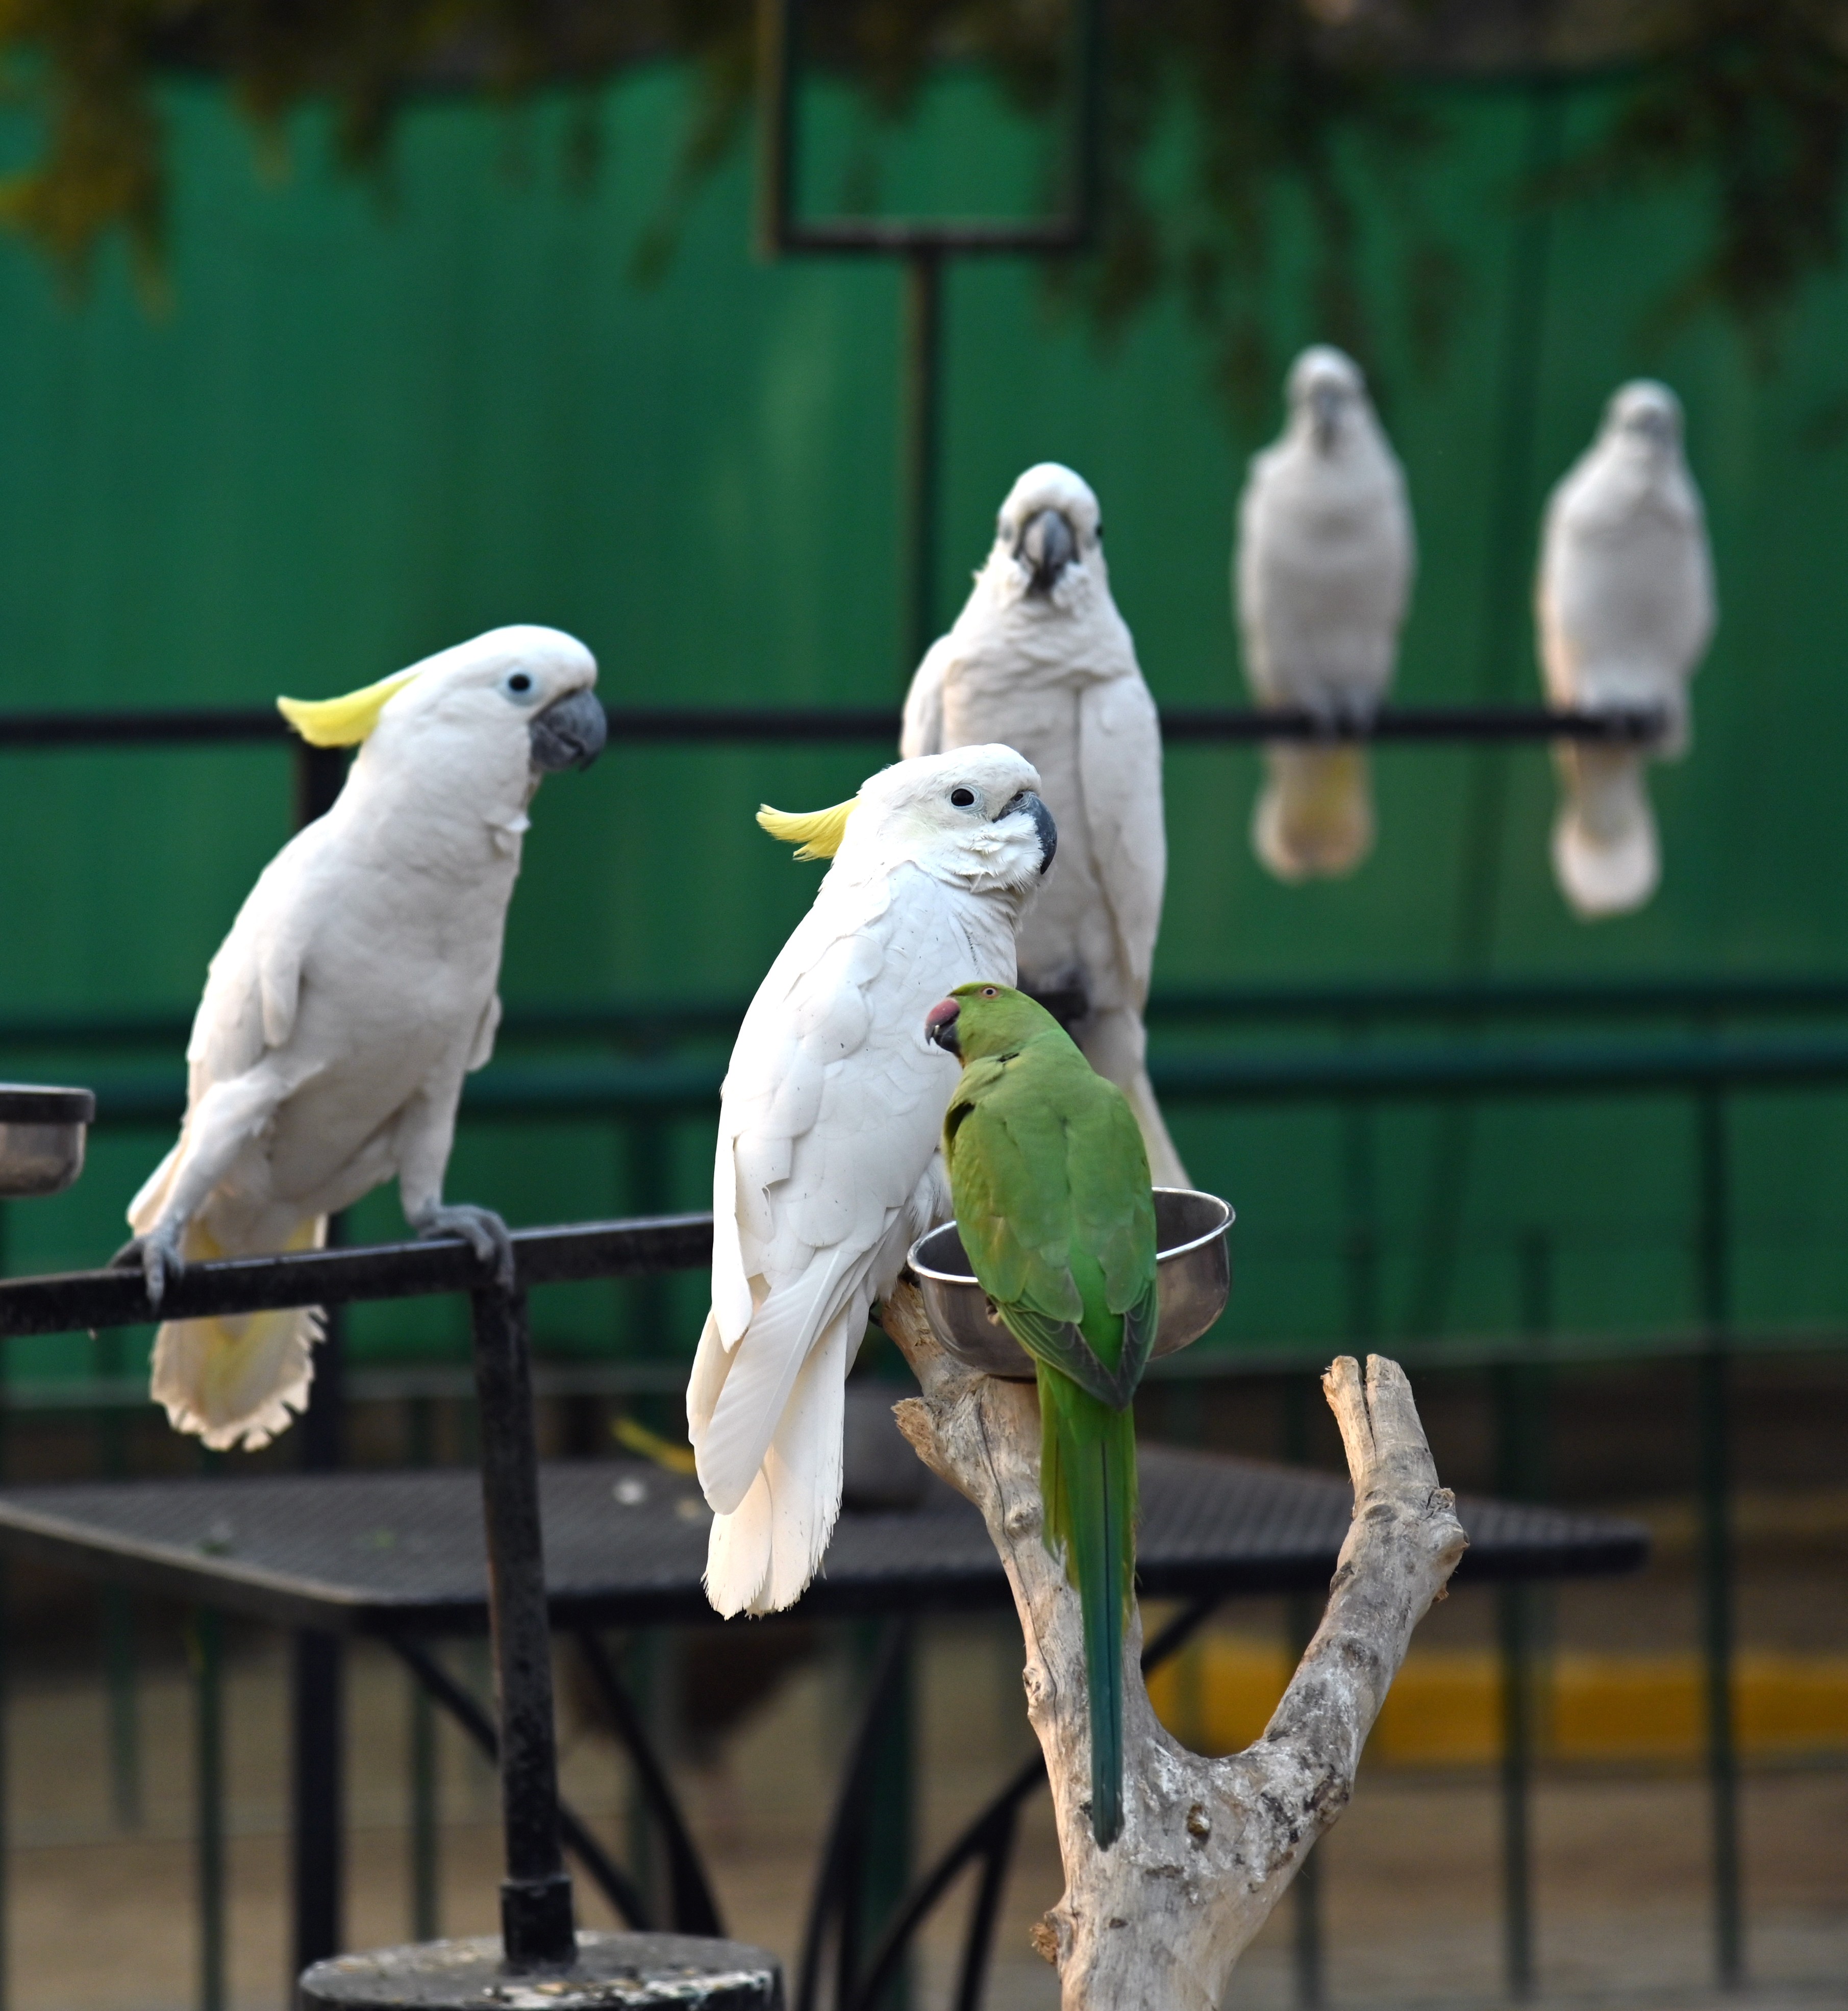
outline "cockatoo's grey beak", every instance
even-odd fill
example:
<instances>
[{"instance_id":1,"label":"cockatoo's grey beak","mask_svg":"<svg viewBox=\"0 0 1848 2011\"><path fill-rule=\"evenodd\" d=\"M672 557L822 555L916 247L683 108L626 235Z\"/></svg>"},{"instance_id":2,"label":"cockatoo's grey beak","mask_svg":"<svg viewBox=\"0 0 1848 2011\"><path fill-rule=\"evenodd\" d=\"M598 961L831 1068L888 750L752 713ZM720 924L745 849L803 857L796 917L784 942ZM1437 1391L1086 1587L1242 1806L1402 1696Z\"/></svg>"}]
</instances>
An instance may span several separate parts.
<instances>
[{"instance_id":1,"label":"cockatoo's grey beak","mask_svg":"<svg viewBox=\"0 0 1848 2011\"><path fill-rule=\"evenodd\" d=\"M1024 790L1009 800L1002 812L1003 817L1019 812L1031 816L1038 835L1042 854L1039 872L1043 876L1052 863L1057 849L1058 837L1056 825L1050 811L1037 792Z\"/></svg>"},{"instance_id":2,"label":"cockatoo's grey beak","mask_svg":"<svg viewBox=\"0 0 1848 2011\"><path fill-rule=\"evenodd\" d=\"M581 689L553 702L532 719L529 729L532 763L543 772L556 772L574 767L586 767L597 757L607 739L607 722L604 708L593 691Z\"/></svg>"},{"instance_id":3,"label":"cockatoo's grey beak","mask_svg":"<svg viewBox=\"0 0 1848 2011\"><path fill-rule=\"evenodd\" d=\"M960 1006L954 999L945 999L931 1009L925 1019L925 1039L960 1059L960 1049L957 1033Z\"/></svg>"},{"instance_id":4,"label":"cockatoo's grey beak","mask_svg":"<svg viewBox=\"0 0 1848 2011\"><path fill-rule=\"evenodd\" d=\"M1027 590L1031 596L1048 596L1076 553L1077 541L1070 521L1060 510L1049 508L1037 513L1024 526L1016 548L1016 557L1030 567L1031 577Z\"/></svg>"},{"instance_id":5,"label":"cockatoo's grey beak","mask_svg":"<svg viewBox=\"0 0 1848 2011\"><path fill-rule=\"evenodd\" d=\"M1309 393L1312 425L1316 445L1319 450L1326 452L1334 444L1343 402L1341 393L1333 384L1314 385Z\"/></svg>"}]
</instances>

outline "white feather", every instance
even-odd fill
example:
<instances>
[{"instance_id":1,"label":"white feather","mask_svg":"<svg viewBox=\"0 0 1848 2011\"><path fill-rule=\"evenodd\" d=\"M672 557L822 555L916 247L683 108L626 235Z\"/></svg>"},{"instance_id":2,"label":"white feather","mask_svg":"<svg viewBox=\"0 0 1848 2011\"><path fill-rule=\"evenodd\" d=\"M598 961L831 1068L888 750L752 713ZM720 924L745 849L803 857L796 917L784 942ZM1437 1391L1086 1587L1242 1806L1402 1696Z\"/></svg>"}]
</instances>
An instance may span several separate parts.
<instances>
[{"instance_id":1,"label":"white feather","mask_svg":"<svg viewBox=\"0 0 1848 2011\"><path fill-rule=\"evenodd\" d=\"M1136 1108L1158 1183L1188 1183L1145 1075L1142 1023L1163 900L1166 862L1159 721L1127 630L1111 596L1095 495L1073 471L1049 462L1027 470L1015 483L1001 510L995 543L952 629L928 652L914 676L905 708L902 750L906 755L998 741L1018 748L1040 771L1042 795L1059 829L1059 858L1045 890L1023 923L1019 945L1021 983L1035 992L1082 991L1088 1008L1070 1030L1094 1066L1123 1088ZM1027 525L1045 510L1060 511L1073 532L1074 554L1049 592L1036 591L1020 545Z\"/></svg>"},{"instance_id":2,"label":"white feather","mask_svg":"<svg viewBox=\"0 0 1848 2011\"><path fill-rule=\"evenodd\" d=\"M1039 875L1040 844L1030 817L1007 806L1038 778L1011 748L989 746L898 765L867 782L816 900L766 975L741 1027L725 1082L715 1167L713 1301L687 1390L688 1421L702 1486L715 1516L709 1545L708 1594L721 1612L774 1611L796 1598L817 1567L835 1521L840 1497L841 1386L876 1300L893 1284L911 1242L947 1212L947 1194L935 1163L943 1116L958 1073L954 1060L924 1040L925 1013L959 983L1014 979L1016 921ZM950 791L966 785L978 799L971 809L950 805Z\"/></svg>"},{"instance_id":3,"label":"white feather","mask_svg":"<svg viewBox=\"0 0 1848 2011\"><path fill-rule=\"evenodd\" d=\"M1597 440L1555 489L1547 506L1536 587L1536 621L1544 682L1551 702L1561 707L1654 707L1668 721L1664 740L1650 754L1563 744L1554 756L1563 789L1551 845L1555 873L1570 904L1586 919L1626 912L1646 902L1660 879L1659 846L1643 774L1647 758L1679 758L1689 745L1688 685L1710 640L1716 618L1711 566L1700 499L1683 459L1680 404L1665 386L1641 379L1621 387L1610 401Z\"/></svg>"},{"instance_id":4,"label":"white feather","mask_svg":"<svg viewBox=\"0 0 1848 2011\"><path fill-rule=\"evenodd\" d=\"M136 1233L176 1244L187 1258L256 1254L319 1244L328 1215L396 1175L408 1215L439 1199L462 1080L491 1052L504 917L519 865L516 827L535 787L529 726L536 710L596 680L589 653L558 631L501 629L431 659L386 705L329 812L297 835L262 873L213 959L188 1045L188 1106L180 1139L130 1207ZM153 1387L175 1425L218 1447L265 1443L306 1401L318 1322L307 1312L165 1324L157 1337ZM532 681L516 698L500 686L516 665Z\"/></svg>"},{"instance_id":5,"label":"white feather","mask_svg":"<svg viewBox=\"0 0 1848 2011\"><path fill-rule=\"evenodd\" d=\"M1303 352L1291 369L1286 429L1276 443L1255 457L1239 507L1234 589L1247 678L1262 705L1307 710L1332 717L1370 716L1389 689L1415 562L1412 525L1401 468L1376 418L1358 368L1339 351L1319 346ZM1267 782L1254 813L1254 845L1266 867L1286 881L1351 870L1372 848L1374 831L1367 763L1358 752L1277 746L1266 749Z\"/></svg>"}]
</instances>

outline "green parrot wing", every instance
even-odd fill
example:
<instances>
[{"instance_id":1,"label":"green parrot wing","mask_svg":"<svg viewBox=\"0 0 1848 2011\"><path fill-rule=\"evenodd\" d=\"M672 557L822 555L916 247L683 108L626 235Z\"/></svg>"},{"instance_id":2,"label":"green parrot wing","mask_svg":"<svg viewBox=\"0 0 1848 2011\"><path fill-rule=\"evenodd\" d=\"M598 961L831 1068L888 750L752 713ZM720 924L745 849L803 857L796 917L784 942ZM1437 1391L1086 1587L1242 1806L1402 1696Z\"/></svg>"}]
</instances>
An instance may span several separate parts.
<instances>
[{"instance_id":1,"label":"green parrot wing","mask_svg":"<svg viewBox=\"0 0 1848 2011\"><path fill-rule=\"evenodd\" d=\"M965 1079L946 1121L945 1136L960 1229L974 1269L1009 1330L1035 1360L1062 1372L1100 1401L1119 1409L1130 1400L1145 1367L1155 1330L1155 1230L1145 1154L1133 1116L1120 1094L1095 1076L1078 1054L1035 1050L1002 1063L978 1064ZM1102 1273L1107 1310L1125 1315L1123 1347L1113 1367L1103 1362L1080 1329L1085 1301L1072 1266L1074 1248L1091 1253ZM1134 1152L1127 1152L1113 1121L1120 1114Z\"/></svg>"},{"instance_id":2,"label":"green parrot wing","mask_svg":"<svg viewBox=\"0 0 1848 2011\"><path fill-rule=\"evenodd\" d=\"M1058 1113L1035 1100L990 1093L952 1105L945 1127L953 1194L963 1247L985 1291L1000 1304L1020 1304L1049 1320L1074 1322L1083 1316L1083 1300L1069 1268L1073 1212L1063 1169L1063 1130Z\"/></svg>"},{"instance_id":3,"label":"green parrot wing","mask_svg":"<svg viewBox=\"0 0 1848 2011\"><path fill-rule=\"evenodd\" d=\"M1075 1099L1068 1121L1070 1178L1075 1230L1084 1247L1093 1254L1103 1275L1106 1305L1113 1313L1127 1313L1141 1304L1153 1284L1156 1267L1157 1234L1147 1156L1139 1127L1127 1100L1114 1085L1092 1074L1082 1094Z\"/></svg>"}]
</instances>

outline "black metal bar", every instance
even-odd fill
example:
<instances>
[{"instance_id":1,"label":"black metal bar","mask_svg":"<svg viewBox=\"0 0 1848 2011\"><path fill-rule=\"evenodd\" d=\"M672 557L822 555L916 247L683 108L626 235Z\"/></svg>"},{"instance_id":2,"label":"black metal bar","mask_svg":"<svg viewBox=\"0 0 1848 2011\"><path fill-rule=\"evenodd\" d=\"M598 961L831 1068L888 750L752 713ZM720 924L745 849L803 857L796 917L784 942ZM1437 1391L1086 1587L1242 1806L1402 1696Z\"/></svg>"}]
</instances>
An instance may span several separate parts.
<instances>
[{"instance_id":1,"label":"black metal bar","mask_svg":"<svg viewBox=\"0 0 1848 2011\"><path fill-rule=\"evenodd\" d=\"M194 1686L194 1775L196 1812L195 1862L199 1938L198 2002L201 2011L224 2011L226 2005L226 1888L222 1656L222 1630L219 1614L208 1608L197 1611L191 1621Z\"/></svg>"},{"instance_id":2,"label":"black metal bar","mask_svg":"<svg viewBox=\"0 0 1848 2011\"><path fill-rule=\"evenodd\" d=\"M294 1635L292 1661L292 1878L294 1912L291 1976L341 1951L344 1875L344 1650L337 1635L303 1629Z\"/></svg>"},{"instance_id":3,"label":"black metal bar","mask_svg":"<svg viewBox=\"0 0 1848 2011\"><path fill-rule=\"evenodd\" d=\"M0 714L0 749L58 747L101 749L126 746L172 746L249 743L287 744L292 738L290 728L274 708L180 708L83 712L73 710Z\"/></svg>"},{"instance_id":4,"label":"black metal bar","mask_svg":"<svg viewBox=\"0 0 1848 2011\"><path fill-rule=\"evenodd\" d=\"M465 1243L447 1240L316 1251L190 1265L171 1284L158 1312L148 1305L139 1271L105 1270L0 1282L0 1336L52 1333L287 1307L477 1290L483 1265ZM710 1217L691 1215L518 1231L512 1237L525 1285L644 1275L654 1271L695 1269L710 1262Z\"/></svg>"},{"instance_id":5,"label":"black metal bar","mask_svg":"<svg viewBox=\"0 0 1848 2011\"><path fill-rule=\"evenodd\" d=\"M725 1931L701 1860L688 1831L671 1784L647 1735L646 1730L600 1639L593 1630L579 1629L575 1638L588 1670L635 1771L641 1792L668 1848L673 1912L671 1925L679 1932L722 1937Z\"/></svg>"},{"instance_id":6,"label":"black metal bar","mask_svg":"<svg viewBox=\"0 0 1848 2011\"><path fill-rule=\"evenodd\" d=\"M1732 1530L1729 1337L1731 1306L1729 1159L1725 1105L1717 1091L1708 1091L1697 1101L1699 1214L1696 1253L1701 1315L1707 1343L1697 1364L1700 1526L1704 1675L1711 1810L1714 1957L1717 1980L1724 1990L1738 1989L1744 1978L1744 1930L1734 1685L1735 1632Z\"/></svg>"},{"instance_id":7,"label":"black metal bar","mask_svg":"<svg viewBox=\"0 0 1848 2011\"><path fill-rule=\"evenodd\" d=\"M410 1636L388 1634L383 1638L415 1675L425 1689L451 1717L491 1764L498 1764L499 1738L493 1721L471 1693L436 1660L429 1646ZM647 1902L634 1883L606 1852L587 1824L564 1802L557 1804L558 1827L565 1844L629 1927L639 1932L651 1931L655 1925Z\"/></svg>"},{"instance_id":8,"label":"black metal bar","mask_svg":"<svg viewBox=\"0 0 1848 2011\"><path fill-rule=\"evenodd\" d=\"M475 1365L481 1428L481 1472L489 1564L489 1603L500 1728L500 1771L506 1872L500 1889L504 1960L512 1970L568 1966L576 1953L571 1888L561 1849L552 1672L525 1293L496 1287L479 1289L472 1294Z\"/></svg>"},{"instance_id":9,"label":"black metal bar","mask_svg":"<svg viewBox=\"0 0 1848 2011\"><path fill-rule=\"evenodd\" d=\"M1176 707L1161 714L1163 737L1169 744L1367 742L1377 744L1581 740L1595 742L1646 743L1663 731L1660 715L1645 708L1590 711L1522 706L1433 705L1385 708L1367 720L1328 721L1315 714L1289 708ZM54 747L87 749L226 744L291 745L301 762L297 806L319 802L318 816L337 792L344 761L338 750L308 749L292 739L280 715L262 710L174 709L161 712L0 714L0 750ZM611 745L747 743L799 744L890 742L898 736L899 714L888 707L606 707ZM932 247L899 247L934 263Z\"/></svg>"},{"instance_id":10,"label":"black metal bar","mask_svg":"<svg viewBox=\"0 0 1848 2011\"><path fill-rule=\"evenodd\" d=\"M938 247L912 248L906 255L904 279L904 349L902 372L902 507L905 536L904 628L901 638L900 682L907 681L938 634L935 607L941 450L944 293L943 254Z\"/></svg>"},{"instance_id":11,"label":"black metal bar","mask_svg":"<svg viewBox=\"0 0 1848 2011\"><path fill-rule=\"evenodd\" d=\"M292 1874L294 1916L291 1981L314 1963L340 1953L344 1947L344 1646L335 1634L304 1629L294 1635L292 1658ZM309 1401L299 1429L299 1453L304 1471L333 1472L342 1464L344 1393L344 1318L337 1305L327 1312L322 1337L316 1347ZM337 1217L329 1226L329 1244L336 1248L342 1240ZM301 806L304 817L315 813L312 796ZM297 778L310 778L317 771L303 767Z\"/></svg>"}]
</instances>

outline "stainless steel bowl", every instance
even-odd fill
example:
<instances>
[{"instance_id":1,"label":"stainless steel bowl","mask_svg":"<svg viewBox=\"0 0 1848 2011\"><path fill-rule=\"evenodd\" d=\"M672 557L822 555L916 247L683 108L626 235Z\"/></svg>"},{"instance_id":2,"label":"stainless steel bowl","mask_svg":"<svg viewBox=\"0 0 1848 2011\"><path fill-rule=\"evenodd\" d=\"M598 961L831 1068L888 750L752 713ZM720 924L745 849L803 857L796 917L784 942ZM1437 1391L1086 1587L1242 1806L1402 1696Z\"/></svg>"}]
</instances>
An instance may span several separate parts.
<instances>
[{"instance_id":1,"label":"stainless steel bowl","mask_svg":"<svg viewBox=\"0 0 1848 2011\"><path fill-rule=\"evenodd\" d=\"M1210 1328L1223 1309L1229 1294L1230 1264L1227 1233L1235 1216L1230 1205L1216 1196L1192 1190L1157 1188L1153 1191L1156 1217L1160 1312L1154 1355L1172 1354L1195 1341ZM973 1273L953 1221L920 1238L909 1254L910 1267L918 1280L933 1329L943 1346L964 1365L977 1372L1014 1379L1032 1379L1034 1362L1006 1327Z\"/></svg>"},{"instance_id":2,"label":"stainless steel bowl","mask_svg":"<svg viewBox=\"0 0 1848 2011\"><path fill-rule=\"evenodd\" d=\"M0 1084L0 1197L44 1196L59 1192L75 1182L84 1166L87 1128L94 1116L94 1097L88 1090Z\"/></svg>"}]
</instances>

